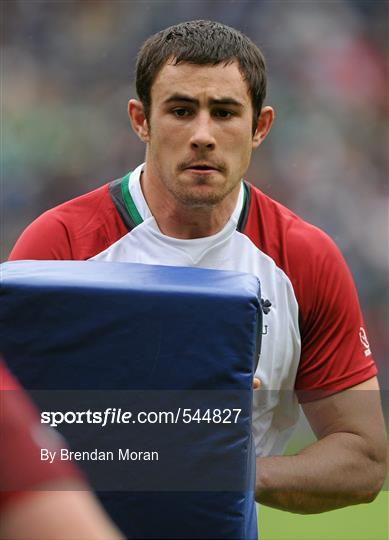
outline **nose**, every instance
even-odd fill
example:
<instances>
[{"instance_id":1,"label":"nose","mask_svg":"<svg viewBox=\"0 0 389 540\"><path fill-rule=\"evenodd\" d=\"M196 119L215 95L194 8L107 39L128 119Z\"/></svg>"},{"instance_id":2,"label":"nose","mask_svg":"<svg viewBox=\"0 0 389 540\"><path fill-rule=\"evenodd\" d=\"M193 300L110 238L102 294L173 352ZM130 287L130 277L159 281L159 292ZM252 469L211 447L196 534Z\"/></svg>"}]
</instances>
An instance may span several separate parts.
<instances>
[{"instance_id":1,"label":"nose","mask_svg":"<svg viewBox=\"0 0 389 540\"><path fill-rule=\"evenodd\" d=\"M205 113L199 113L194 123L194 130L190 139L190 144L192 149L199 150L212 150L215 148L216 142L212 132L212 120L209 114Z\"/></svg>"}]
</instances>

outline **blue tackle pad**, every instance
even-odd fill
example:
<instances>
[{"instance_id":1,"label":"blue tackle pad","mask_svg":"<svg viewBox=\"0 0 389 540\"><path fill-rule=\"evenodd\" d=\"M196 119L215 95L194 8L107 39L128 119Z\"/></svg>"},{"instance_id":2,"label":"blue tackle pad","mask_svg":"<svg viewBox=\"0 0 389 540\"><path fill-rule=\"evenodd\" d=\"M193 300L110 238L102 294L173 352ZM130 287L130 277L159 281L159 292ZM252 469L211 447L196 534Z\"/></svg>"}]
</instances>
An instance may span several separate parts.
<instances>
[{"instance_id":1,"label":"blue tackle pad","mask_svg":"<svg viewBox=\"0 0 389 540\"><path fill-rule=\"evenodd\" d=\"M252 275L225 271L120 263L57 261L20 261L2 264L1 270L0 330L1 350L10 368L44 411L50 414L58 411L56 429L64 435L70 450L79 452L82 458L73 458L86 475L111 517L128 538L147 539L257 539L257 527L254 495L255 479L255 452L251 430L252 382L259 356L262 325L259 280Z\"/></svg>"}]
</instances>

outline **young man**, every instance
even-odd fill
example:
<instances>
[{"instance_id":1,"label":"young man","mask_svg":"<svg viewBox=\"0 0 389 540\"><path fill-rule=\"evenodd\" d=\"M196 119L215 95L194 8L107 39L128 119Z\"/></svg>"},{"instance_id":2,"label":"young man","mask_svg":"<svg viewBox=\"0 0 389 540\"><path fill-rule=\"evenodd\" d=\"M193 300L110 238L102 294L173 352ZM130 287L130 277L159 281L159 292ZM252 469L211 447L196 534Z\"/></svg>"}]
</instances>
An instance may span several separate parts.
<instances>
[{"instance_id":1,"label":"young man","mask_svg":"<svg viewBox=\"0 0 389 540\"><path fill-rule=\"evenodd\" d=\"M257 148L268 134L274 118L273 108L264 105L266 82L264 59L257 47L244 35L219 23L192 20L159 32L147 40L139 53L136 84L139 98L129 100L128 111L133 129L146 145L145 163L123 178L46 212L24 231L9 259L85 259L201 267L250 272L260 279L264 301L265 332L257 375L262 382L262 391L255 394L253 419L257 450L257 501L276 507L302 513L319 512L374 499L384 480L386 453L384 431L375 367L367 340L354 286L348 270L336 247L324 233L307 223L242 179L248 167L253 149ZM298 454L290 457L273 456L282 452L289 433L298 416L297 395L319 440Z\"/></svg>"}]
</instances>

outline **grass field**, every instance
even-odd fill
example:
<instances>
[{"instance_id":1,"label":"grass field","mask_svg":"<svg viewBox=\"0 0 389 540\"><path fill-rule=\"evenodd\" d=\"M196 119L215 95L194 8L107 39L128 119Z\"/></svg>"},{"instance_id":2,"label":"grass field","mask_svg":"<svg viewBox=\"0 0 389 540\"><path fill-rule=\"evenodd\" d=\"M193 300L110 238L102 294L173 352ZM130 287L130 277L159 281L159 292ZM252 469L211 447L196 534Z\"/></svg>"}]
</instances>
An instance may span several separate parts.
<instances>
[{"instance_id":1,"label":"grass field","mask_svg":"<svg viewBox=\"0 0 389 540\"><path fill-rule=\"evenodd\" d=\"M368 505L359 505L316 515L297 515L264 507L260 507L258 516L259 528L259 540L389 540L389 497L388 491L382 491L374 502Z\"/></svg>"},{"instance_id":2,"label":"grass field","mask_svg":"<svg viewBox=\"0 0 389 540\"><path fill-rule=\"evenodd\" d=\"M382 491L375 501L369 504L359 505L315 515L301 515L284 512L261 506L258 514L259 540L389 540L389 503L388 480L385 485L385 491ZM315 440L305 420L302 419L288 446L286 453L293 453Z\"/></svg>"}]
</instances>

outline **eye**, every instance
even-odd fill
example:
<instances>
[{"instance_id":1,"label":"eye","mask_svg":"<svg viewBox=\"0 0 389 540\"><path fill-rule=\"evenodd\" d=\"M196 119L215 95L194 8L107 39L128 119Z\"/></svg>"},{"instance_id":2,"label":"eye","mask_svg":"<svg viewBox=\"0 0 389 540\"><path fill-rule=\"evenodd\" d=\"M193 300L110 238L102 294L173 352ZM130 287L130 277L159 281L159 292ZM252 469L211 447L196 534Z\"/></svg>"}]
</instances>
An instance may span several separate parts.
<instances>
[{"instance_id":1,"label":"eye","mask_svg":"<svg viewBox=\"0 0 389 540\"><path fill-rule=\"evenodd\" d=\"M235 114L231 111L230 111L223 109L218 109L214 111L214 116L215 116L219 118L226 119L230 118Z\"/></svg>"},{"instance_id":2,"label":"eye","mask_svg":"<svg viewBox=\"0 0 389 540\"><path fill-rule=\"evenodd\" d=\"M172 112L176 117L180 117L180 118L188 116L192 113L191 112L189 109L181 107L180 107L172 110Z\"/></svg>"}]
</instances>

